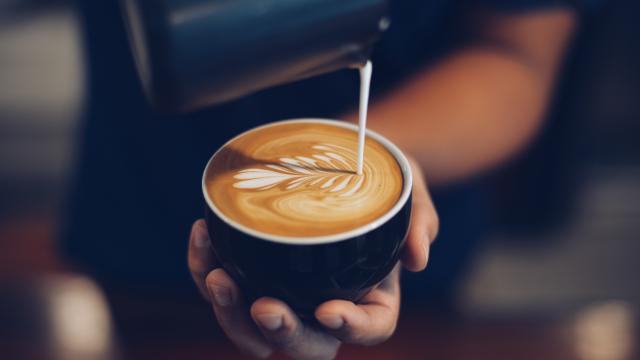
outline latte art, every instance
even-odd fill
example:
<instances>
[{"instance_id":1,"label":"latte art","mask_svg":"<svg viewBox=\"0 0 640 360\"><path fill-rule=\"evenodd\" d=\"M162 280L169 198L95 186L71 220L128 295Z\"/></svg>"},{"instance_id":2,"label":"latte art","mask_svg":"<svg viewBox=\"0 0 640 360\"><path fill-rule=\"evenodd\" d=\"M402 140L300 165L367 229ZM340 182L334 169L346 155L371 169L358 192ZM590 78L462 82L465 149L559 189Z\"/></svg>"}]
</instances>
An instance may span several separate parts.
<instances>
[{"instance_id":1,"label":"latte art","mask_svg":"<svg viewBox=\"0 0 640 360\"><path fill-rule=\"evenodd\" d=\"M302 156L281 158L279 164L269 164L262 168L257 168L242 170L233 178L240 180L232 186L239 189L246 189L267 190L279 185L284 185L284 191L307 187L314 187L318 190L325 189L328 197L337 192L339 197L351 197L362 187L365 177L354 174L353 166L355 153L349 149L329 144L313 145L313 150L321 151L308 157Z\"/></svg>"},{"instance_id":2,"label":"latte art","mask_svg":"<svg viewBox=\"0 0 640 360\"><path fill-rule=\"evenodd\" d=\"M368 224L386 213L399 199L403 184L403 177L395 158L379 143L371 138L367 139L362 175L357 175L358 155L357 150L358 140L356 131L324 123L283 123L256 129L244 134L229 143L213 158L206 177L206 186L212 201L227 217L249 228L271 234L297 237L329 235L347 231Z\"/></svg>"}]
</instances>

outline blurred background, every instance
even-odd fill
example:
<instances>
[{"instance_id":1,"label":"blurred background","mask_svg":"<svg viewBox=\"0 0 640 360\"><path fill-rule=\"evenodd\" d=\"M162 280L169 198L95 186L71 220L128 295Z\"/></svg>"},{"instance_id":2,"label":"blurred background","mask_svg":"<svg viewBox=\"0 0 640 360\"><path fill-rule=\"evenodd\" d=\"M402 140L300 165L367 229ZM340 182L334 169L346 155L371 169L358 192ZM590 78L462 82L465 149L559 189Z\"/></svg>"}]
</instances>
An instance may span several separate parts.
<instances>
[{"instance_id":1,"label":"blurred background","mask_svg":"<svg viewBox=\"0 0 640 360\"><path fill-rule=\"evenodd\" d=\"M526 153L491 177L492 214L491 235L484 243L465 279L454 314L431 314L409 308L402 316L397 335L389 342L373 349L343 348L341 358L400 359L640 359L638 317L640 306L640 128L640 30L637 24L639 1L611 1L577 38L551 117L542 135ZM182 303L174 299L156 299L116 310L137 321L130 337L113 326L113 311L102 290L90 277L64 263L58 255L57 239L65 208L77 146L78 121L82 117L87 83L78 20L70 2L63 0L1 0L0 11L0 353L13 358L99 359L128 358L199 358L232 359L241 358L218 331L205 303ZM150 319L148 314L173 308L180 315Z\"/></svg>"}]
</instances>

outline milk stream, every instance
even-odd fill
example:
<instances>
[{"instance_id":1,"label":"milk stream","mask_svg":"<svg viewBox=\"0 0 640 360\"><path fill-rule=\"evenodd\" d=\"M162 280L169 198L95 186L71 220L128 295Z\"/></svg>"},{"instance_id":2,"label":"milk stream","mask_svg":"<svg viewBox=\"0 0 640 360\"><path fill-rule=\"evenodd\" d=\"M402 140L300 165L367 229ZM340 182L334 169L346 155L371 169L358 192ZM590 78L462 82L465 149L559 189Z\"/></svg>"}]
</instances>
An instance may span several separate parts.
<instances>
[{"instance_id":1,"label":"milk stream","mask_svg":"<svg viewBox=\"0 0 640 360\"><path fill-rule=\"evenodd\" d=\"M358 163L357 174L362 176L364 158L365 142L366 127L368 107L372 69L372 65L371 61L367 61L366 65L365 65L359 69L360 75L360 90L359 113L358 143Z\"/></svg>"}]
</instances>

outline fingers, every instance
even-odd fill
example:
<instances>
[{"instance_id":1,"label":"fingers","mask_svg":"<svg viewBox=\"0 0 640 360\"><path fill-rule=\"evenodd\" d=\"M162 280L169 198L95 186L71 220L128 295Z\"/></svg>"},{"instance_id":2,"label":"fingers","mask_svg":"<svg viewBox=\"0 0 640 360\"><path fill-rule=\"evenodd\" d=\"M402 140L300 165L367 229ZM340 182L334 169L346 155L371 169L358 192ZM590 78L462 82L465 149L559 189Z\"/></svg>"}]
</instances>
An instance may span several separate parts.
<instances>
[{"instance_id":1,"label":"fingers","mask_svg":"<svg viewBox=\"0 0 640 360\"><path fill-rule=\"evenodd\" d=\"M264 339L255 325L247 309L241 294L240 290L228 275L221 269L216 269L209 274L206 278L206 284L212 303L216 318L220 326L230 340L242 351L251 356L262 358L268 357L272 352L272 348Z\"/></svg>"},{"instance_id":2,"label":"fingers","mask_svg":"<svg viewBox=\"0 0 640 360\"><path fill-rule=\"evenodd\" d=\"M208 273L216 266L213 253L210 247L210 241L206 225L203 219L199 219L192 226L189 242L188 257L188 264L191 275L202 296L210 302L209 293L205 283L205 279Z\"/></svg>"},{"instance_id":3,"label":"fingers","mask_svg":"<svg viewBox=\"0 0 640 360\"><path fill-rule=\"evenodd\" d=\"M323 332L315 330L303 324L288 306L284 303L278 300L271 298L261 298L254 303L251 308L251 316L260 329L264 337L272 344L286 353L291 357L298 360L327 360L334 359L337 353L340 343L337 339Z\"/></svg>"},{"instance_id":4,"label":"fingers","mask_svg":"<svg viewBox=\"0 0 640 360\"><path fill-rule=\"evenodd\" d=\"M249 312L240 290L230 277L221 269L213 270L216 265L206 226L203 220L198 220L193 224L189 243L188 262L191 274L198 288L206 299L211 301L215 315L220 326L230 340L243 352L255 357L266 358L273 352L274 348L280 348L293 358L300 360L331 360L336 356L340 343L337 339L323 332L304 326L288 306L278 300L263 298L254 303Z\"/></svg>"},{"instance_id":5,"label":"fingers","mask_svg":"<svg viewBox=\"0 0 640 360\"><path fill-rule=\"evenodd\" d=\"M413 271L420 271L425 269L428 263L429 251L429 247L434 240L438 232L439 222L437 214L427 188L422 172L418 166L412 162L413 183L412 217L409 232L401 260L406 269Z\"/></svg>"},{"instance_id":6,"label":"fingers","mask_svg":"<svg viewBox=\"0 0 640 360\"><path fill-rule=\"evenodd\" d=\"M344 342L353 344L366 345L375 345L388 339L395 332L400 306L399 270L397 267L383 285L373 290L357 305L352 302L341 300L335 300L324 303L316 310L316 317L326 330Z\"/></svg>"}]
</instances>

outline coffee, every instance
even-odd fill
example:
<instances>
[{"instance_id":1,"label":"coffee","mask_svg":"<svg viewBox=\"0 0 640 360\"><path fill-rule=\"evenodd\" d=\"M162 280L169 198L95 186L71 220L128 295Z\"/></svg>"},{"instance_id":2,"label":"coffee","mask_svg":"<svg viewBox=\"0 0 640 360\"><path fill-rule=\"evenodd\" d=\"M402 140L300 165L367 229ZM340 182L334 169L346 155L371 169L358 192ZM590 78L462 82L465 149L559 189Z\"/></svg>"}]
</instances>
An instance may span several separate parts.
<instances>
[{"instance_id":1,"label":"coffee","mask_svg":"<svg viewBox=\"0 0 640 360\"><path fill-rule=\"evenodd\" d=\"M267 125L247 132L233 139L213 156L205 176L205 185L208 197L218 210L230 220L252 230L268 234L299 238L324 236L338 234L364 226L383 216L397 203L403 190L403 175L396 159L383 145L371 137L367 137L362 175L357 175L358 155L358 135L356 129L329 122L313 121L294 121Z\"/></svg>"}]
</instances>

